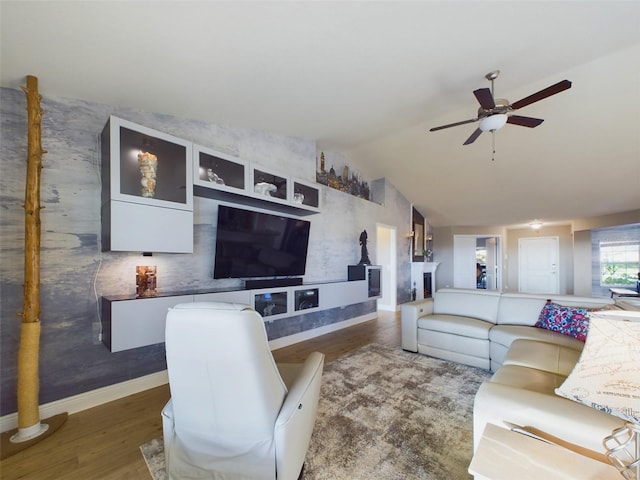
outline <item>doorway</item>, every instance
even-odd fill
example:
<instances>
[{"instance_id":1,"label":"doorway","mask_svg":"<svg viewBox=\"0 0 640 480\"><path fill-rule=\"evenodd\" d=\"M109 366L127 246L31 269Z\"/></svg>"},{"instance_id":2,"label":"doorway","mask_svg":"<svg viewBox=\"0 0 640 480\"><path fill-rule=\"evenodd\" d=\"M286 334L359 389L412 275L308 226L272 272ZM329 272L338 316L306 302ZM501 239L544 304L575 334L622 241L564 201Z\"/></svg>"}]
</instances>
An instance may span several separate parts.
<instances>
[{"instance_id":1,"label":"doorway","mask_svg":"<svg viewBox=\"0 0 640 480\"><path fill-rule=\"evenodd\" d=\"M518 242L518 266L519 278L519 292L559 294L558 260L559 256L559 237L534 237L530 238L520 238Z\"/></svg>"},{"instance_id":2,"label":"doorway","mask_svg":"<svg viewBox=\"0 0 640 480\"><path fill-rule=\"evenodd\" d=\"M397 231L395 227L385 225L381 224L377 224L376 239L376 263L381 266L382 282L382 297L376 301L378 310L396 311L397 305L396 276L397 263L396 240Z\"/></svg>"},{"instance_id":3,"label":"doorway","mask_svg":"<svg viewBox=\"0 0 640 480\"><path fill-rule=\"evenodd\" d=\"M501 241L500 236L482 235L454 235L453 242L454 246L453 259L453 287L460 288L498 290L502 289L501 268Z\"/></svg>"}]
</instances>

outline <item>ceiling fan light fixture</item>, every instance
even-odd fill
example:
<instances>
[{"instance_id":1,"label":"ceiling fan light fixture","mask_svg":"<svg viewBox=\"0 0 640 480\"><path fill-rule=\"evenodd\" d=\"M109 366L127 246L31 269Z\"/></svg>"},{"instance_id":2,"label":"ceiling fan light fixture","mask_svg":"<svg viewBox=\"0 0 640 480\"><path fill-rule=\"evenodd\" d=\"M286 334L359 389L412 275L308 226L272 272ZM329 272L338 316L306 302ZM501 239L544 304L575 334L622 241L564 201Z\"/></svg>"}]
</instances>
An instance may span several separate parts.
<instances>
[{"instance_id":1,"label":"ceiling fan light fixture","mask_svg":"<svg viewBox=\"0 0 640 480\"><path fill-rule=\"evenodd\" d=\"M534 222L530 223L530 227L535 230L539 230L543 225L544 224L540 221L536 220Z\"/></svg>"},{"instance_id":2,"label":"ceiling fan light fixture","mask_svg":"<svg viewBox=\"0 0 640 480\"><path fill-rule=\"evenodd\" d=\"M508 116L505 114L495 114L482 118L479 125L479 129L484 132L489 131L493 131L498 130L504 126L507 122Z\"/></svg>"}]
</instances>

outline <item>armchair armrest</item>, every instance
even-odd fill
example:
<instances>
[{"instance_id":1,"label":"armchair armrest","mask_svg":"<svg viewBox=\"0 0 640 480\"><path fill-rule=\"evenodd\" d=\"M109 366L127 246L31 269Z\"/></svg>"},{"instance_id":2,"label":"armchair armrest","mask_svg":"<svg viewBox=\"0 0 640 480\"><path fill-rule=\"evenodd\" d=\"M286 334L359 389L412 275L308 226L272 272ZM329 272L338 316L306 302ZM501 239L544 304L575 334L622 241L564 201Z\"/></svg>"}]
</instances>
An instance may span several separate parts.
<instances>
[{"instance_id":1,"label":"armchair armrest","mask_svg":"<svg viewBox=\"0 0 640 480\"><path fill-rule=\"evenodd\" d=\"M317 412L324 361L324 354L314 351L301 366L283 365L277 365L289 390L276 421L275 430L276 460L276 468L278 479L291 480L296 480L300 474L299 465L303 464L315 422ZM297 369L297 375L293 379L291 375Z\"/></svg>"},{"instance_id":2,"label":"armchair armrest","mask_svg":"<svg viewBox=\"0 0 640 480\"><path fill-rule=\"evenodd\" d=\"M175 422L173 412L173 404L171 398L163 408L161 413L163 433L163 438L165 454L165 463L168 464L170 455L169 454L173 443L173 439L175 434Z\"/></svg>"}]
</instances>

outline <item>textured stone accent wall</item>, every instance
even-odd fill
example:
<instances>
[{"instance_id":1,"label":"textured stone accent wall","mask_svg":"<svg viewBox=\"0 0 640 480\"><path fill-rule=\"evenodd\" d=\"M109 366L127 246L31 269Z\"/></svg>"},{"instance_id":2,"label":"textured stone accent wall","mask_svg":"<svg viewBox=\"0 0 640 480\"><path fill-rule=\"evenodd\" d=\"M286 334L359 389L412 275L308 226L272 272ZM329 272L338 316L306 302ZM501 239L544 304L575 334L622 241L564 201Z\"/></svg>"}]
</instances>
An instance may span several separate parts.
<instances>
[{"instance_id":1,"label":"textured stone accent wall","mask_svg":"<svg viewBox=\"0 0 640 480\"><path fill-rule=\"evenodd\" d=\"M316 141L156 114L146 113L73 99L47 97L43 91L42 144L48 153L44 155L41 196L44 207L42 214L40 403L45 403L166 369L163 344L111 354L100 341L99 297L103 295L134 295L136 265L154 264L158 269L158 292L165 293L241 286L239 280L216 280L212 279L217 202L196 196L194 204L194 254L154 254L152 258L126 252L100 252L100 183L99 135L110 114L239 157L311 182L315 181ZM2 134L0 148L0 306L1 416L16 411L16 366L21 320L16 314L22 310L24 258L24 193L26 173L26 102L23 91L1 88L0 116ZM383 206L326 187L322 188L322 213L306 217L312 221L306 282L346 280L347 266L358 262L360 251L358 240L361 230L368 229L370 258L375 264L375 227L377 222L397 226L399 233L408 231L410 222L410 203L386 180ZM369 301L361 306L324 314L300 315L289 325L280 319L269 331L270 338L277 338L369 312L373 308ZM409 267L405 247L398 246L398 303L408 301Z\"/></svg>"}]
</instances>

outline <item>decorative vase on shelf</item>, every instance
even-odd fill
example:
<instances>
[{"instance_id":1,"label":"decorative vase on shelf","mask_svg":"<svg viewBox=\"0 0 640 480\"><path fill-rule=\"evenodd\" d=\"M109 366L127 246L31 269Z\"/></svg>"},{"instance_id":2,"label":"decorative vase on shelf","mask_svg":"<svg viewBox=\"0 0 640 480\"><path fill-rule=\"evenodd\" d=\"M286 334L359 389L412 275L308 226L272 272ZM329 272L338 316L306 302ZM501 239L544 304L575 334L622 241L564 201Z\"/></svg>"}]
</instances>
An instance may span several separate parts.
<instances>
[{"instance_id":1,"label":"decorative vase on shelf","mask_svg":"<svg viewBox=\"0 0 640 480\"><path fill-rule=\"evenodd\" d=\"M137 298L151 298L157 296L157 266L136 266L136 294Z\"/></svg>"},{"instance_id":2,"label":"decorative vase on shelf","mask_svg":"<svg viewBox=\"0 0 640 480\"><path fill-rule=\"evenodd\" d=\"M156 156L148 152L140 152L138 155L138 164L141 177L141 196L149 198L153 198L155 194L156 180L158 160Z\"/></svg>"}]
</instances>

